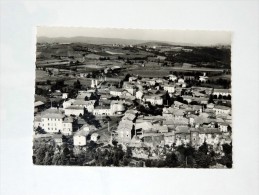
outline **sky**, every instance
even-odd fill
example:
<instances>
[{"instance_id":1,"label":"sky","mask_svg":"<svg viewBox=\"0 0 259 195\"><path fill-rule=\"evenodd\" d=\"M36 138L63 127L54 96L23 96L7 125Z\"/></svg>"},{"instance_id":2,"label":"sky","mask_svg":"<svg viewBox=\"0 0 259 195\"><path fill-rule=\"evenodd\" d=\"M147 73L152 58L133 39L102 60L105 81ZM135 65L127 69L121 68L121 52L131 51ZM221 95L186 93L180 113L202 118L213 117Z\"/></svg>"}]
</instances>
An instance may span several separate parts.
<instances>
[{"instance_id":1,"label":"sky","mask_svg":"<svg viewBox=\"0 0 259 195\"><path fill-rule=\"evenodd\" d=\"M131 29L109 28L96 28L74 27L37 27L37 37L44 36L53 38L56 37L72 37L81 36L90 37L113 38L129 39L140 40L148 40L170 42L181 43L185 43L205 45L226 44L231 44L231 32L225 31L211 31L189 30L171 30L163 29L159 30L145 29Z\"/></svg>"}]
</instances>

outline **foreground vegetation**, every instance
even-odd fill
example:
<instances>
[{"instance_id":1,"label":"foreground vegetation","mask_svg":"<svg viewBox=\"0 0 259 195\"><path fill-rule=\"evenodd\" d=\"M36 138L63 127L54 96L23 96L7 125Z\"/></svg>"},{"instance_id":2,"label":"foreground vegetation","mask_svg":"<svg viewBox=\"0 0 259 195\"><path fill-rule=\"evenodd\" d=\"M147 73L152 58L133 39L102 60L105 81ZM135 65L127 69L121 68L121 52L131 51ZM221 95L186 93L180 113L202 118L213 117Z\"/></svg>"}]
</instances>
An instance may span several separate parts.
<instances>
[{"instance_id":1,"label":"foreground vegetation","mask_svg":"<svg viewBox=\"0 0 259 195\"><path fill-rule=\"evenodd\" d=\"M177 168L208 168L220 166L230 168L232 167L232 145L226 144L223 145L223 151L222 156L218 154L205 143L197 149L195 149L191 146L185 146L181 145L176 147L171 148L168 146L164 147L165 152L164 158L158 159L151 159L153 158L144 159L134 158L132 152L132 148L128 147L124 151L121 145L115 145L113 146L109 145L105 146L99 145L91 141L86 145L85 150L78 148L69 148L67 145L54 147L54 146L47 144L38 145L34 147L33 163L36 165L58 165L97 166L116 166L118 167L123 166L146 167L163 167L168 168L172 167Z\"/></svg>"}]
</instances>

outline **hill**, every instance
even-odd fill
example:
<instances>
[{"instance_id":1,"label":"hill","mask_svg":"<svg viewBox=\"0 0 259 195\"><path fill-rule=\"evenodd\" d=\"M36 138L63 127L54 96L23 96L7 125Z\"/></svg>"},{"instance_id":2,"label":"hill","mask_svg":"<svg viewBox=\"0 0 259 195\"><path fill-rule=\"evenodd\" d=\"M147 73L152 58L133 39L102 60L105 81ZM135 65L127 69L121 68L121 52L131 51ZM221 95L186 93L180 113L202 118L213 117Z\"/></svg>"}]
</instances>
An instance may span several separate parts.
<instances>
[{"instance_id":1,"label":"hill","mask_svg":"<svg viewBox=\"0 0 259 195\"><path fill-rule=\"evenodd\" d=\"M111 38L107 38L89 37L83 37L79 36L81 37L58 37L54 38L46 37L38 37L37 40L38 43L44 43L42 42L53 43L55 42L60 43L84 43L101 45L102 44L120 44L131 45L140 44L145 42L147 41L137 40L127 39Z\"/></svg>"}]
</instances>

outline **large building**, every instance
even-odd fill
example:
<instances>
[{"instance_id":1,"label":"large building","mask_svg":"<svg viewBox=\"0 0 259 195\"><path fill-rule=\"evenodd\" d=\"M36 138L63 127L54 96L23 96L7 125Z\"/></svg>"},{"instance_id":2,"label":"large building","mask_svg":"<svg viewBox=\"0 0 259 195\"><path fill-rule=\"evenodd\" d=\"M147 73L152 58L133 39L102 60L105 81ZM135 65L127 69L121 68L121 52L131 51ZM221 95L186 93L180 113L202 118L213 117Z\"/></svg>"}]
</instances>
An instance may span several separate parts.
<instances>
[{"instance_id":1,"label":"large building","mask_svg":"<svg viewBox=\"0 0 259 195\"><path fill-rule=\"evenodd\" d=\"M144 97L144 101L147 102L149 102L153 105L163 105L163 98L161 96L155 95L145 95Z\"/></svg>"},{"instance_id":2,"label":"large building","mask_svg":"<svg viewBox=\"0 0 259 195\"><path fill-rule=\"evenodd\" d=\"M73 120L69 118L66 118L62 112L58 109L54 108L51 108L43 112L41 116L36 116L37 120L34 121L35 125L36 123L35 128L40 127L46 132L49 133L61 133L65 135L71 135L72 133L72 126Z\"/></svg>"},{"instance_id":3,"label":"large building","mask_svg":"<svg viewBox=\"0 0 259 195\"><path fill-rule=\"evenodd\" d=\"M214 89L213 91L213 95L220 96L218 95L225 96L231 95L231 90L229 89Z\"/></svg>"}]
</instances>

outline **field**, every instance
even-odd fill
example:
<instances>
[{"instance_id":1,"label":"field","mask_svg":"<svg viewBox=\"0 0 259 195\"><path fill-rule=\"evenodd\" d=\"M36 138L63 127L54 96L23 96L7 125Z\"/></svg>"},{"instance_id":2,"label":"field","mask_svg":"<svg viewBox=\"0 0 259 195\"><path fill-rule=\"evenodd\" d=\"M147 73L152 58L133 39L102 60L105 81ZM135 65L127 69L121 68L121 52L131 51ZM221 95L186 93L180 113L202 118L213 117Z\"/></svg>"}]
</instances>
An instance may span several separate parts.
<instances>
[{"instance_id":1,"label":"field","mask_svg":"<svg viewBox=\"0 0 259 195\"><path fill-rule=\"evenodd\" d=\"M44 81L48 80L53 81L57 80L61 77L55 76L49 76L47 72L42 70L36 70L36 81Z\"/></svg>"},{"instance_id":2,"label":"field","mask_svg":"<svg viewBox=\"0 0 259 195\"><path fill-rule=\"evenodd\" d=\"M170 73L170 71L177 72L189 72L193 71L202 72L223 72L223 69L201 68L193 68L173 67L161 67L160 65L152 66L150 64L150 67L128 68L130 69L129 72L131 74L136 74L140 76L147 77L161 77L168 76Z\"/></svg>"}]
</instances>

